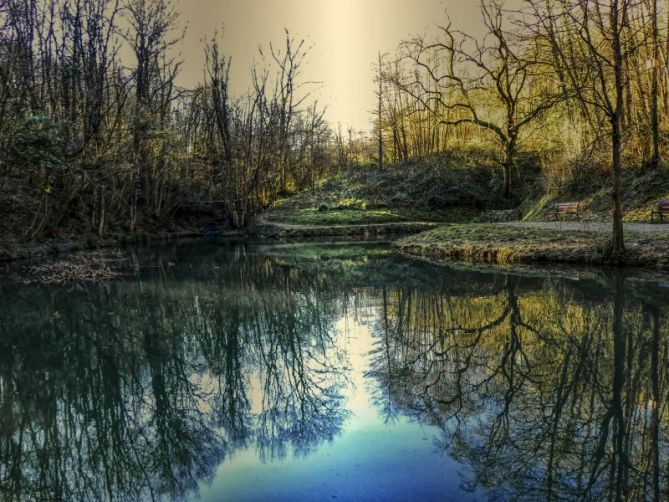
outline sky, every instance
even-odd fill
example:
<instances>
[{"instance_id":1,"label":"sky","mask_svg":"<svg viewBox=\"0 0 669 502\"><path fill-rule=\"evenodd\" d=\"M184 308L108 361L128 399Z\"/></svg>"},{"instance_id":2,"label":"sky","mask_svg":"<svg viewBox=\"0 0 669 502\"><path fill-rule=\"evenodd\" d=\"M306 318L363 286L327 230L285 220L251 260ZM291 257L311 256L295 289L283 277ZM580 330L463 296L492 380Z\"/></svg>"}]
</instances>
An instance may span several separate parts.
<instances>
[{"instance_id":1,"label":"sky","mask_svg":"<svg viewBox=\"0 0 669 502\"><path fill-rule=\"evenodd\" d=\"M179 48L183 62L180 84L188 88L203 80L203 53L204 39L217 31L221 34L223 52L232 57L231 86L234 93L243 93L250 86L250 68L254 61L259 61L258 46L268 47L270 42L280 46L284 40L284 27L296 37L306 39L308 45L312 46L303 75L304 80L320 82L314 89L320 104L328 107L326 118L334 125L341 123L343 129L351 125L357 130L371 130L371 112L374 107L374 65L378 52L394 53L399 42L413 35L425 33L436 24L444 24L446 9L457 28L476 34L480 31L479 0L176 0L176 8L180 15L180 22L187 25L186 35Z\"/></svg>"}]
</instances>

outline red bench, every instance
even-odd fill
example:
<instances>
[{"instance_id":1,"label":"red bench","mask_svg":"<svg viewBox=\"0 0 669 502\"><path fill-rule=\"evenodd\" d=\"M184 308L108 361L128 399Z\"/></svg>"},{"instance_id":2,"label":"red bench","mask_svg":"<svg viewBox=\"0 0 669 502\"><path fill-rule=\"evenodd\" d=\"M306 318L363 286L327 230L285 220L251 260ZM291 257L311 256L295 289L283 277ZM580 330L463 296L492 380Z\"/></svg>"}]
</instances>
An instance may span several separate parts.
<instances>
[{"instance_id":1,"label":"red bench","mask_svg":"<svg viewBox=\"0 0 669 502\"><path fill-rule=\"evenodd\" d=\"M571 214L571 215L575 215L577 219L580 219L581 202L565 202L563 203L556 203L551 211L548 212L549 215L555 215L556 220Z\"/></svg>"},{"instance_id":2,"label":"red bench","mask_svg":"<svg viewBox=\"0 0 669 502\"><path fill-rule=\"evenodd\" d=\"M664 222L664 219L669 219L669 200L659 200L657 209L653 210L651 216L651 221L654 221L655 215L658 215L660 223Z\"/></svg>"}]
</instances>

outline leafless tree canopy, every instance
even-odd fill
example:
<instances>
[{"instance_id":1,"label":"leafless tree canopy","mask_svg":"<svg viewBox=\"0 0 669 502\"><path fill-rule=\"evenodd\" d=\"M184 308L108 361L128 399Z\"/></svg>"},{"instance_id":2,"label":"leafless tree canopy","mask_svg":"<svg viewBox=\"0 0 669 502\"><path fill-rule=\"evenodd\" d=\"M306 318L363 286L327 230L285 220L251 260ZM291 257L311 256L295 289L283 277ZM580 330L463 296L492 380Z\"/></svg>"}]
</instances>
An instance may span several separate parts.
<instances>
[{"instance_id":1,"label":"leafless tree canopy","mask_svg":"<svg viewBox=\"0 0 669 502\"><path fill-rule=\"evenodd\" d=\"M299 78L308 50L306 43L286 32L283 47L271 46L264 65L251 69L251 91L246 96L232 96L229 91L230 58L226 57L215 34L209 38L205 50L206 61L205 80L196 89L182 89L177 83L181 65L176 48L183 34L174 4L168 0L3 0L0 4L0 182L4 223L26 240L53 235L66 226L102 235L173 224L181 218L204 210L238 228L283 193L299 190L330 168L330 131L323 120L324 108L310 102L310 85ZM118 54L123 47L135 57L122 61Z\"/></svg>"},{"instance_id":2,"label":"leafless tree canopy","mask_svg":"<svg viewBox=\"0 0 669 502\"><path fill-rule=\"evenodd\" d=\"M523 174L517 171L516 157L521 149L538 151L546 160L543 167L549 190L558 190L575 174L559 167L583 163L588 156L606 160L604 169L611 171L613 192L614 252L623 249L622 226L621 174L624 164L638 166L639 170L658 168L663 147L662 120L669 112L666 23L662 22L657 0L525 0L520 8L512 10L501 0L483 0L480 10L486 36L478 39L458 30L448 18L431 36L417 36L402 43L395 57L385 59L382 92L383 111L376 113L381 140L393 147L385 149L385 156L395 161L445 150L455 145L489 142L496 146L503 175L501 191L507 198L511 195L513 179L522 179Z\"/></svg>"},{"instance_id":3,"label":"leafless tree canopy","mask_svg":"<svg viewBox=\"0 0 669 502\"><path fill-rule=\"evenodd\" d=\"M324 121L324 110L311 96L316 84L302 77L311 46L287 32L281 45L271 44L259 53L261 63L250 69L249 93L232 96L229 83L231 61L216 33L206 38L204 81L193 89L181 89L177 83L181 65L176 48L184 33L172 0L0 0L0 209L7 215L0 224L26 240L52 235L65 228L105 234L175 226L178 221L205 213L240 228L277 198L315 184L319 176L338 166L350 166L361 162L398 163L464 146L492 144L500 165L499 193L509 200L524 176L517 159L525 151L540 152L546 191L560 192L591 165L611 174L615 253L623 250L621 178L625 165L643 170L658 169L667 140L665 121L669 112L668 27L659 0L525 0L519 9L510 10L503 0L482 0L480 13L486 36L478 39L457 29L446 15L434 33L405 40L394 54L379 54L376 65L373 137L351 129L332 128ZM121 62L121 48L135 57Z\"/></svg>"}]
</instances>

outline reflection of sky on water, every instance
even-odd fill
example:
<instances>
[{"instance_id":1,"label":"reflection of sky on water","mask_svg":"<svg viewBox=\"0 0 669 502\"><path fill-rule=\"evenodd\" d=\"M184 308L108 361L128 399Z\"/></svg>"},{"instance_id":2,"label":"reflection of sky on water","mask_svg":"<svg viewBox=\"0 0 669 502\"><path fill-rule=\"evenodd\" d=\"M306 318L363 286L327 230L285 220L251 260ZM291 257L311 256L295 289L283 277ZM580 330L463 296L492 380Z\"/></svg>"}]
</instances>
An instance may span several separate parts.
<instances>
[{"instance_id":1,"label":"reflection of sky on water","mask_svg":"<svg viewBox=\"0 0 669 502\"><path fill-rule=\"evenodd\" d=\"M370 369L370 353L375 346L370 324L379 321L379 309L371 304L356 312L356 317L346 312L333 326L337 346L345 347L349 366L349 383L344 393L345 407L352 413L342 431L332 442L326 442L306 456L289 455L285 458L263 462L254 448L235 453L223 462L210 484L202 484L199 499L204 501L227 500L261 501L350 500L376 500L380 501L405 500L477 500L482 497L465 491L461 485L461 466L434 445L438 429L415 422L403 416L387 422L381 411L373 404L369 386L379 386L367 374Z\"/></svg>"}]
</instances>

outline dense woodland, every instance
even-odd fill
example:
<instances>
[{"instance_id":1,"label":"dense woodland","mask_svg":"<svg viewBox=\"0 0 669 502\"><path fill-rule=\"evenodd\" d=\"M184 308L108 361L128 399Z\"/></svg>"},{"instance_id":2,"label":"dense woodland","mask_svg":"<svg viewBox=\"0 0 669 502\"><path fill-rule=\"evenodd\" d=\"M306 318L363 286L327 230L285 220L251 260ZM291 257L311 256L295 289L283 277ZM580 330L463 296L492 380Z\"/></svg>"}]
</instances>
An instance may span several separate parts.
<instances>
[{"instance_id":1,"label":"dense woodland","mask_svg":"<svg viewBox=\"0 0 669 502\"><path fill-rule=\"evenodd\" d=\"M182 36L179 18L171 2L155 0L10 0L0 2L2 26L0 44L0 131L2 211L15 217L5 222L25 240L51 234L74 216L87 229L103 235L109 226L121 226L130 233L150 221L163 226L184 212L218 205L232 227L243 227L253 214L283 193L309 184L328 167L330 133L323 120L323 110L315 103L308 102L300 80L300 69L308 50L304 43L287 35L283 46L266 49L266 65L250 70L248 96L230 96L229 88L230 59L222 53L215 33L205 45L205 81L195 89L182 89L176 84L181 62L173 56ZM119 58L123 49L135 55L130 62Z\"/></svg>"},{"instance_id":2,"label":"dense woodland","mask_svg":"<svg viewBox=\"0 0 669 502\"><path fill-rule=\"evenodd\" d=\"M192 90L177 85L181 65L177 55L183 25L171 0L0 0L0 186L1 234L23 242L60 235L66 229L86 234L164 228L204 213L216 215L218 222L236 228L248 225L258 213L280 197L314 185L326 172L363 162L400 163L457 148L486 147L493 151L502 175L498 191L508 199L523 176L517 161L523 151L537 152L546 191L560 192L577 183L609 182L612 186L613 250L623 249L620 185L623 168L642 172L659 168L666 141L665 119L669 111L667 8L657 0L526 0L508 7L500 0L484 0L480 12L488 35L476 38L458 30L447 18L432 34L401 41L395 54L380 54L377 63L375 130L368 138L326 124L323 107L311 98L311 87L300 75L309 53L308 44L287 32L282 44L265 46L260 63L249 71L249 93L232 96L229 84L230 60L218 34L210 34L204 48L204 81Z\"/></svg>"}]
</instances>

